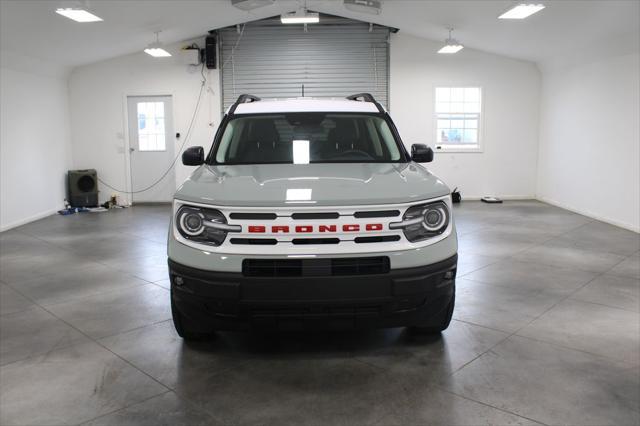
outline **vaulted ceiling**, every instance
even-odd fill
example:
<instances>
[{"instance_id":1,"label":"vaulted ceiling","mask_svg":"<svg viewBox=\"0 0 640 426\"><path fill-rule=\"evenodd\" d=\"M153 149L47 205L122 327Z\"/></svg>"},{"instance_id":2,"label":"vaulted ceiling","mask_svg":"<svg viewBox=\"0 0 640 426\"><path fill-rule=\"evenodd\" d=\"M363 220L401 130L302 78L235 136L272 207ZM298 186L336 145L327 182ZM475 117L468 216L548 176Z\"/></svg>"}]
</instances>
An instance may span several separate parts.
<instances>
[{"instance_id":1,"label":"vaulted ceiling","mask_svg":"<svg viewBox=\"0 0 640 426\"><path fill-rule=\"evenodd\" d=\"M526 20L518 21L501 21L496 17L515 3L509 0L385 0L381 16L350 12L345 9L341 0L307 0L307 8L321 12L396 27L402 32L438 41L446 38L446 26L455 27L455 36L467 47L537 63L543 67L568 61L587 60L593 56L625 53L640 50L640 0L542 0L548 8ZM177 42L200 36L213 29L272 16L295 10L303 0L277 0L274 5L247 12L232 7L230 0L93 0L88 4L105 22L86 24L75 23L54 13L55 9L69 2L54 0L0 0L0 46L2 50L51 62L66 67L73 67L140 51L154 38L153 31L162 30L161 38L164 43Z\"/></svg>"}]
</instances>

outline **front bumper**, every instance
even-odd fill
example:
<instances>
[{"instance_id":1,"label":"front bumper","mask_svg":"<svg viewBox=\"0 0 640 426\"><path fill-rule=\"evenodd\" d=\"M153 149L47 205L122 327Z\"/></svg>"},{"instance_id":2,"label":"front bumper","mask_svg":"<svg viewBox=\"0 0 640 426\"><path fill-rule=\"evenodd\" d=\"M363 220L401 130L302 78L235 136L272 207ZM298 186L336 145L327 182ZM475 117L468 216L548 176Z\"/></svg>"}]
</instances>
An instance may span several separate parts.
<instances>
[{"instance_id":1,"label":"front bumper","mask_svg":"<svg viewBox=\"0 0 640 426\"><path fill-rule=\"evenodd\" d=\"M456 253L447 259L425 266L401 269L391 269L388 273L367 275L292 277L246 277L242 273L205 271L181 264L169 259L172 298L176 309L191 321L218 330L245 330L255 328L266 328L284 330L319 329L356 329L377 327L424 326L429 324L429 319L436 316L446 308L454 295L457 258Z\"/></svg>"}]
</instances>

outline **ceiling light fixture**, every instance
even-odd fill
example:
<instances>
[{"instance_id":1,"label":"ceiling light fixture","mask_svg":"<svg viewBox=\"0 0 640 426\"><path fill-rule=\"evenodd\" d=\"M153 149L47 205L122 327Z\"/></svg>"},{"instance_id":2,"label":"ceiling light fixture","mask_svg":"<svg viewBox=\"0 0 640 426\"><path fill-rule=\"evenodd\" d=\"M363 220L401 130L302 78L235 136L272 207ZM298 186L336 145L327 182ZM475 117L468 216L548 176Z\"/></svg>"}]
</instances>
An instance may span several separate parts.
<instances>
[{"instance_id":1,"label":"ceiling light fixture","mask_svg":"<svg viewBox=\"0 0 640 426\"><path fill-rule=\"evenodd\" d=\"M445 45L437 51L441 54L452 54L456 53L464 48L464 47L459 41L455 39L451 36L453 28L449 28L449 37L445 41Z\"/></svg>"},{"instance_id":2,"label":"ceiling light fixture","mask_svg":"<svg viewBox=\"0 0 640 426\"><path fill-rule=\"evenodd\" d=\"M162 48L162 45L159 40L159 33L162 31L156 31L156 41L148 45L144 52L154 57L168 57L173 56L169 52Z\"/></svg>"},{"instance_id":3,"label":"ceiling light fixture","mask_svg":"<svg viewBox=\"0 0 640 426\"><path fill-rule=\"evenodd\" d=\"M104 20L93 13L84 8L76 7L74 8L60 8L56 9L56 13L65 17L81 23L94 22L99 22Z\"/></svg>"},{"instance_id":4,"label":"ceiling light fixture","mask_svg":"<svg viewBox=\"0 0 640 426\"><path fill-rule=\"evenodd\" d=\"M501 19L524 19L544 9L546 7L542 4L527 4L524 3L517 5L502 14L497 18Z\"/></svg>"},{"instance_id":5,"label":"ceiling light fixture","mask_svg":"<svg viewBox=\"0 0 640 426\"><path fill-rule=\"evenodd\" d=\"M343 0L344 5L346 9L356 12L366 13L376 15L380 15L382 11L382 0Z\"/></svg>"},{"instance_id":6,"label":"ceiling light fixture","mask_svg":"<svg viewBox=\"0 0 640 426\"><path fill-rule=\"evenodd\" d=\"M306 8L301 8L297 11L281 15L281 24L310 24L319 22L319 13L315 12L308 12Z\"/></svg>"}]
</instances>

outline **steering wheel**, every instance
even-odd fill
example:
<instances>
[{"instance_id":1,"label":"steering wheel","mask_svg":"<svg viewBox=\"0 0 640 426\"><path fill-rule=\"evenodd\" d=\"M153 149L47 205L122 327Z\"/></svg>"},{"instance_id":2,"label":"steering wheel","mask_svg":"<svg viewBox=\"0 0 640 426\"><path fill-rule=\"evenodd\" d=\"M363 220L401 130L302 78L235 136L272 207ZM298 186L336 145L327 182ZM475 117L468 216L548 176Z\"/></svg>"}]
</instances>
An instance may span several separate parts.
<instances>
[{"instance_id":1,"label":"steering wheel","mask_svg":"<svg viewBox=\"0 0 640 426\"><path fill-rule=\"evenodd\" d=\"M337 159L346 157L348 159L359 159L374 160L374 158L368 153L364 151L356 149L351 149L335 155L331 156L331 159Z\"/></svg>"}]
</instances>

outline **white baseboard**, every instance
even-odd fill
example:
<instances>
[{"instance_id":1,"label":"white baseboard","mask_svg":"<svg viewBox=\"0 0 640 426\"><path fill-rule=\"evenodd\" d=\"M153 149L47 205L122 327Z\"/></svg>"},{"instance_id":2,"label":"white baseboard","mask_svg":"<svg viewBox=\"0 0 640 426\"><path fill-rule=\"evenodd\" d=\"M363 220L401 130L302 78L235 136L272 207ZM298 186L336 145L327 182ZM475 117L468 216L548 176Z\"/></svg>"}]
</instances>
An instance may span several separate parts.
<instances>
[{"instance_id":1,"label":"white baseboard","mask_svg":"<svg viewBox=\"0 0 640 426\"><path fill-rule=\"evenodd\" d=\"M52 215L58 213L56 212L62 208L52 209L33 215L5 225L0 226L0 232L3 232L26 224L35 221Z\"/></svg>"},{"instance_id":2,"label":"white baseboard","mask_svg":"<svg viewBox=\"0 0 640 426\"><path fill-rule=\"evenodd\" d=\"M562 208L566 210L586 216L596 220L604 222L622 228L638 233L640 233L640 228L632 225L628 223L618 221L607 218L587 210L576 208L572 206L566 204L546 197L538 196L537 198L538 200L554 206Z\"/></svg>"}]
</instances>

